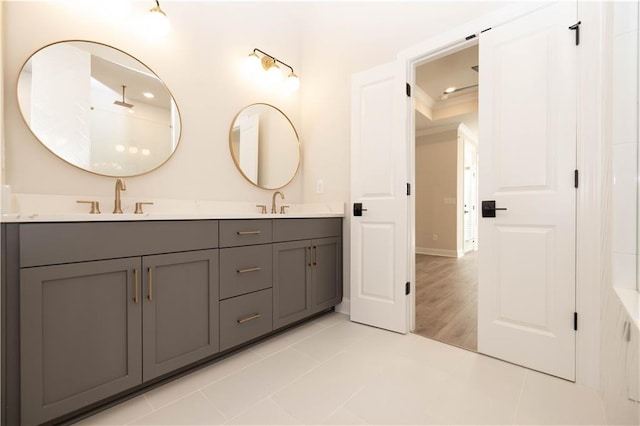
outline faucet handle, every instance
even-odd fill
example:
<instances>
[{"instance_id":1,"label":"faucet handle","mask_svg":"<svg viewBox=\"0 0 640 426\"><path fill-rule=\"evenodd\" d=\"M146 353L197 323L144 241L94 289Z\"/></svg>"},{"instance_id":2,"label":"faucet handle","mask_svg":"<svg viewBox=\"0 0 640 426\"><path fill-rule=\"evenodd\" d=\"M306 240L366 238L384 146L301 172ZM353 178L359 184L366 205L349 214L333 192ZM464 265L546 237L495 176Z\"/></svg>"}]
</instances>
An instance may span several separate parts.
<instances>
[{"instance_id":1,"label":"faucet handle","mask_svg":"<svg viewBox=\"0 0 640 426\"><path fill-rule=\"evenodd\" d=\"M152 205L155 203L151 202L136 202L135 205L135 209L134 214L143 214L142 206L145 205Z\"/></svg>"},{"instance_id":2,"label":"faucet handle","mask_svg":"<svg viewBox=\"0 0 640 426\"><path fill-rule=\"evenodd\" d=\"M99 214L101 213L99 209L99 201L89 200L78 200L75 202L80 203L84 203L91 204L90 214Z\"/></svg>"},{"instance_id":3,"label":"faucet handle","mask_svg":"<svg viewBox=\"0 0 640 426\"><path fill-rule=\"evenodd\" d=\"M281 205L280 210L280 214L284 214L288 211L285 210L291 206L288 205Z\"/></svg>"},{"instance_id":4,"label":"faucet handle","mask_svg":"<svg viewBox=\"0 0 640 426\"><path fill-rule=\"evenodd\" d=\"M261 214L267 214L267 206L265 205L257 205L255 206L261 209Z\"/></svg>"}]
</instances>

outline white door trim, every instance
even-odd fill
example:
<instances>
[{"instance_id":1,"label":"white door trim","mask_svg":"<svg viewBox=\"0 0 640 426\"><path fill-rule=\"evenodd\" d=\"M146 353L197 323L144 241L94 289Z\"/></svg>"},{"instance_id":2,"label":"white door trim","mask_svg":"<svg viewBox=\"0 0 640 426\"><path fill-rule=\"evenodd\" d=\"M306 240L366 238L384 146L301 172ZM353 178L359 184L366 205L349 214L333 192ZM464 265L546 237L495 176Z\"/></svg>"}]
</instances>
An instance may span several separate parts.
<instances>
[{"instance_id":1,"label":"white door trim","mask_svg":"<svg viewBox=\"0 0 640 426\"><path fill-rule=\"evenodd\" d=\"M609 223L610 215L606 207L605 194L610 193L611 187L607 177L610 171L611 152L610 143L605 136L608 128L605 122L607 103L601 99L609 99L611 74L604 60L611 49L607 43L611 31L605 24L611 6L602 2L577 2L579 19L582 23L581 46L578 50L578 135L577 162L581 177L577 200L576 289L576 305L579 316L579 328L576 338L576 382L597 389L600 384L600 328L601 280L608 272L606 250L610 245L610 228L604 224ZM466 37L517 18L549 4L515 4L451 30L398 53L398 58L407 62L407 82L415 86L415 67L425 62L439 58L477 43L477 37L465 41ZM407 147L408 157L408 176L411 186L415 188L415 131L414 114L408 115ZM409 211L409 235L410 245L408 253L411 282L415 282L415 197L410 196ZM415 291L411 291L407 313L411 331L415 330Z\"/></svg>"}]
</instances>

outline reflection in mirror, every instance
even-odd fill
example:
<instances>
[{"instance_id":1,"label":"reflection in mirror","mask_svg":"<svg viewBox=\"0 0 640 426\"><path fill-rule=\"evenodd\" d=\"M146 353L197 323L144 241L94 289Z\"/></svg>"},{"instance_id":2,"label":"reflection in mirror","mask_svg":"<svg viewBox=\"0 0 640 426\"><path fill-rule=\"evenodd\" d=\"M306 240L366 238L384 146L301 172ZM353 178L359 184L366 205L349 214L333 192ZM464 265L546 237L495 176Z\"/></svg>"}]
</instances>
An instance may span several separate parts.
<instances>
[{"instance_id":1,"label":"reflection in mirror","mask_svg":"<svg viewBox=\"0 0 640 426\"><path fill-rule=\"evenodd\" d=\"M175 101L163 82L146 66L128 54L104 44L85 41L64 41L46 46L32 55L22 68L18 82L18 101L23 118L33 133L44 146L61 159L79 168L97 174L117 177L134 176L148 172L164 164L176 150L181 134L181 121Z\"/></svg>"},{"instance_id":2,"label":"reflection in mirror","mask_svg":"<svg viewBox=\"0 0 640 426\"><path fill-rule=\"evenodd\" d=\"M230 151L237 168L248 181L257 186L264 189L276 189L284 187L293 179L298 170L300 159L300 148L298 135L292 123L284 113L271 105L259 103L247 106L237 114L231 126L230 133Z\"/></svg>"}]
</instances>

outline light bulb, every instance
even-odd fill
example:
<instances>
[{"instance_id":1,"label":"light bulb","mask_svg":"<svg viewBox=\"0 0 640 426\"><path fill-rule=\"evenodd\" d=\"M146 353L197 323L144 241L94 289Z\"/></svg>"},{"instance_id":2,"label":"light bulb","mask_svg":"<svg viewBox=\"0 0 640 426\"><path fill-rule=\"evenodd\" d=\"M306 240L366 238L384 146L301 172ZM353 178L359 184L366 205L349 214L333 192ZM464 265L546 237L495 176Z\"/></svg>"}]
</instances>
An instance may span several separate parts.
<instances>
[{"instance_id":1,"label":"light bulb","mask_svg":"<svg viewBox=\"0 0 640 426\"><path fill-rule=\"evenodd\" d=\"M246 67L249 71L254 72L260 69L261 67L261 61L257 54L253 52L247 56L246 63Z\"/></svg>"},{"instance_id":2,"label":"light bulb","mask_svg":"<svg viewBox=\"0 0 640 426\"><path fill-rule=\"evenodd\" d=\"M444 90L445 95L446 94L449 94L454 92L455 90L456 92L456 87L449 87Z\"/></svg>"},{"instance_id":3,"label":"light bulb","mask_svg":"<svg viewBox=\"0 0 640 426\"><path fill-rule=\"evenodd\" d=\"M299 79L296 74L292 71L284 82L286 90L290 92L294 92L298 90L300 86L300 82Z\"/></svg>"},{"instance_id":4,"label":"light bulb","mask_svg":"<svg viewBox=\"0 0 640 426\"><path fill-rule=\"evenodd\" d=\"M155 36L164 36L169 32L170 28L170 24L167 15L163 12L159 6L156 6L151 9L147 15L146 20L146 24L147 30Z\"/></svg>"},{"instance_id":5,"label":"light bulb","mask_svg":"<svg viewBox=\"0 0 640 426\"><path fill-rule=\"evenodd\" d=\"M276 84L278 83L282 80L283 76L279 66L275 63L267 70L267 78L270 84Z\"/></svg>"}]
</instances>

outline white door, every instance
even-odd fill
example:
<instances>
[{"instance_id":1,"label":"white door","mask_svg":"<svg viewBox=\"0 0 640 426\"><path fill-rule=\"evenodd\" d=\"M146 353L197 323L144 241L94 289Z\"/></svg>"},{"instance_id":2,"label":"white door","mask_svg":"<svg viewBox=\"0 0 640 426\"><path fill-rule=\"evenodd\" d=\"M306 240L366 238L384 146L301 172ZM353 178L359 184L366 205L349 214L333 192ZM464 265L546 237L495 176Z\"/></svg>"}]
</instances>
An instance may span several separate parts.
<instances>
[{"instance_id":1,"label":"white door","mask_svg":"<svg viewBox=\"0 0 640 426\"><path fill-rule=\"evenodd\" d=\"M402 333L407 333L407 297L405 293L405 284L408 280L408 238L407 155L406 142L408 98L405 93L405 64L400 61L383 65L352 76L351 192L352 208L354 203L362 203L362 216L351 215L351 320Z\"/></svg>"},{"instance_id":2,"label":"white door","mask_svg":"<svg viewBox=\"0 0 640 426\"><path fill-rule=\"evenodd\" d=\"M482 34L480 41L480 145L479 168L480 200L495 200L496 206L507 211L497 211L495 218L483 217L481 204L479 235L482 245L479 255L478 347L479 352L570 380L575 379L575 333L573 328L575 304L575 238L576 190L574 186L574 171L576 163L576 57L575 32L568 29L576 20L576 2L559 2Z\"/></svg>"}]
</instances>

